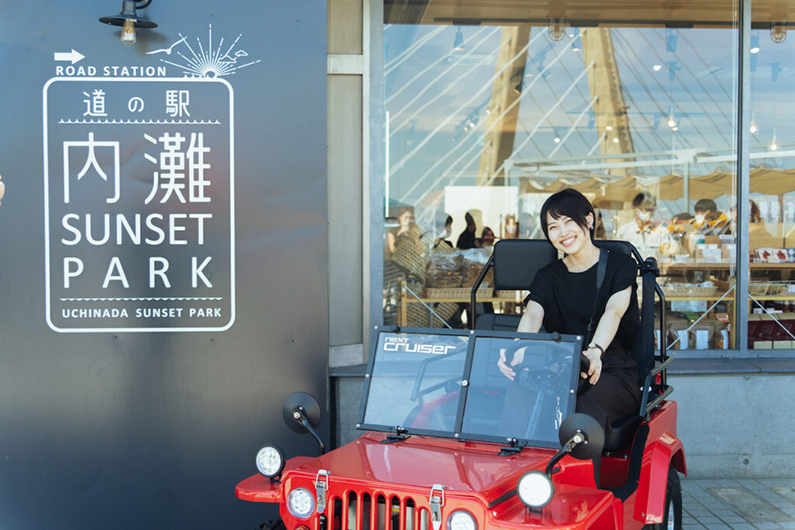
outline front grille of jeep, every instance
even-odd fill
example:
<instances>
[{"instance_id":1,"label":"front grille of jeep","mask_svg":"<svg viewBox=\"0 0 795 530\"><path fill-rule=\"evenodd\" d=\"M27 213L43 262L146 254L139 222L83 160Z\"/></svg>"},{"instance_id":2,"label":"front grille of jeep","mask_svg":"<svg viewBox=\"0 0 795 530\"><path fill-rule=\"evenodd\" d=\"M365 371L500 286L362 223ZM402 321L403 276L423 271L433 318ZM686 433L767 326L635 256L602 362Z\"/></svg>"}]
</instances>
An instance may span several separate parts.
<instances>
[{"instance_id":1,"label":"front grille of jeep","mask_svg":"<svg viewBox=\"0 0 795 530\"><path fill-rule=\"evenodd\" d=\"M413 498L393 495L358 493L352 491L340 496L330 496L327 509L329 520L329 530L429 530L429 512L427 508L418 508Z\"/></svg>"}]
</instances>

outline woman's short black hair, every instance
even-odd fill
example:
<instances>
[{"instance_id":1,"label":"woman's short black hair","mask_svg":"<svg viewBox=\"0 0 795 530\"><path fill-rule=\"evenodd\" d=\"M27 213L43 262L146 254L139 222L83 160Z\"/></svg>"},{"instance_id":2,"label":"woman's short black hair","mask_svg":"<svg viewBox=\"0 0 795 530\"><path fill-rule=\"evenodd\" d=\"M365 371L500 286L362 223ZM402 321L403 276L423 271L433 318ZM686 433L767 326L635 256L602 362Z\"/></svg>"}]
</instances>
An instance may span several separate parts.
<instances>
[{"instance_id":1,"label":"woman's short black hair","mask_svg":"<svg viewBox=\"0 0 795 530\"><path fill-rule=\"evenodd\" d=\"M587 217L590 213L595 220L594 210L589 200L580 192L570 188L568 188L556 193L551 196L546 200L541 209L540 218L542 230L546 238L549 239L548 233L547 220L548 215L554 219L558 219L564 216L571 218L579 226L590 233L592 241L595 233L590 229Z\"/></svg>"}]
</instances>

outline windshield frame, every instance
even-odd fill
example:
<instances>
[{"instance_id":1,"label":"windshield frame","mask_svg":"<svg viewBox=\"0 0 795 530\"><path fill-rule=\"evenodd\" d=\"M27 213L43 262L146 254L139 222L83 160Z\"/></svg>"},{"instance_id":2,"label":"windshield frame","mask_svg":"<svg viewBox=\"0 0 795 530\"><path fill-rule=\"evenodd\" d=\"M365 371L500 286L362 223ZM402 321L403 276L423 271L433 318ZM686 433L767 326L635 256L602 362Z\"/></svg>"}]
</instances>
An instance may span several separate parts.
<instances>
[{"instance_id":1,"label":"windshield frame","mask_svg":"<svg viewBox=\"0 0 795 530\"><path fill-rule=\"evenodd\" d=\"M357 425L357 429L361 430L411 435L429 436L452 439L507 444L511 443L519 447L530 446L556 448L560 445L544 441L517 437L512 440L502 436L473 433L462 433L476 345L479 338L494 339L520 339L571 344L572 352L572 364L577 366L566 367L570 373L569 390L571 397L568 403L567 414L573 413L576 402L576 392L579 375L579 354L582 350L583 336L540 333L527 333L481 330L425 328L387 328L375 327L371 337L370 350ZM394 425L384 425L365 422L365 418L380 338L381 334L392 335L426 335L455 336L467 338L467 345L462 373L462 380L467 382L460 387L453 430L448 431L416 428ZM417 383L421 379L418 372Z\"/></svg>"}]
</instances>

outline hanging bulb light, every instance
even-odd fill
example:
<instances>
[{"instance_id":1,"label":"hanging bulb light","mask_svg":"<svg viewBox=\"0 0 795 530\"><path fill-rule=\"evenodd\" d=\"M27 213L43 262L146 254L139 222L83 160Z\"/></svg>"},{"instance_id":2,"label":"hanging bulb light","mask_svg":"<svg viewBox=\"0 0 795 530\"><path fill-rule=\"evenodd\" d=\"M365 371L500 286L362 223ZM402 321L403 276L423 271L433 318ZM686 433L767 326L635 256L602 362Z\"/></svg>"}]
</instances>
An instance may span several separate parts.
<instances>
[{"instance_id":1,"label":"hanging bulb light","mask_svg":"<svg viewBox=\"0 0 795 530\"><path fill-rule=\"evenodd\" d=\"M672 53L677 51L678 38L678 34L676 30L672 28L666 28L665 33L666 51Z\"/></svg>"},{"instance_id":2,"label":"hanging bulb light","mask_svg":"<svg viewBox=\"0 0 795 530\"><path fill-rule=\"evenodd\" d=\"M552 41L557 42L561 41L565 37L566 33L563 27L562 20L558 19L551 19L548 31L548 36Z\"/></svg>"},{"instance_id":3,"label":"hanging bulb light","mask_svg":"<svg viewBox=\"0 0 795 530\"><path fill-rule=\"evenodd\" d=\"M759 129L755 121L755 115L756 114L752 113L751 123L749 128L749 132L753 135L754 135L758 134L759 130Z\"/></svg>"},{"instance_id":4,"label":"hanging bulb light","mask_svg":"<svg viewBox=\"0 0 795 530\"><path fill-rule=\"evenodd\" d=\"M758 31L751 35L750 44L750 53L752 54L756 54L760 52L760 47Z\"/></svg>"},{"instance_id":5,"label":"hanging bulb light","mask_svg":"<svg viewBox=\"0 0 795 530\"><path fill-rule=\"evenodd\" d=\"M776 136L776 129L774 129L771 143L767 146L770 151L777 151L778 148Z\"/></svg>"},{"instance_id":6,"label":"hanging bulb light","mask_svg":"<svg viewBox=\"0 0 795 530\"><path fill-rule=\"evenodd\" d=\"M99 21L106 24L122 27L121 36L121 42L127 45L133 45L136 41L136 28L140 28L149 29L157 27L157 24L139 17L137 13L137 9L142 9L148 6L152 0L145 0L138 2L131 0L123 0L122 11L118 15L99 18Z\"/></svg>"},{"instance_id":7,"label":"hanging bulb light","mask_svg":"<svg viewBox=\"0 0 795 530\"><path fill-rule=\"evenodd\" d=\"M572 38L571 47L572 51L577 52L582 51L582 40L580 35L579 28L574 28L574 32L569 36Z\"/></svg>"},{"instance_id":8,"label":"hanging bulb light","mask_svg":"<svg viewBox=\"0 0 795 530\"><path fill-rule=\"evenodd\" d=\"M679 120L675 116L674 107L672 103L669 106L669 113L666 122L667 126L674 131L678 131L678 126Z\"/></svg>"},{"instance_id":9,"label":"hanging bulb light","mask_svg":"<svg viewBox=\"0 0 795 530\"><path fill-rule=\"evenodd\" d=\"M771 23L770 37L773 42L778 44L782 43L786 40L787 36L787 28L786 23Z\"/></svg>"},{"instance_id":10,"label":"hanging bulb light","mask_svg":"<svg viewBox=\"0 0 795 530\"><path fill-rule=\"evenodd\" d=\"M460 27L458 27L456 33L454 40L454 51L463 51L464 49L463 39L463 35L462 31Z\"/></svg>"}]
</instances>

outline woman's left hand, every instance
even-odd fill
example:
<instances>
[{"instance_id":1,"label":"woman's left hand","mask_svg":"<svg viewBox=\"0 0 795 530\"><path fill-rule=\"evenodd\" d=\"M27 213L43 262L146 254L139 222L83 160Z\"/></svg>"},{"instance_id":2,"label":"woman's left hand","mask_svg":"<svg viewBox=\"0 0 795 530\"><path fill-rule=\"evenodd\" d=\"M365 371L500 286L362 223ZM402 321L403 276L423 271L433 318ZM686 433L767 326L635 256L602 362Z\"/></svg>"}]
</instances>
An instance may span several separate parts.
<instances>
[{"instance_id":1,"label":"woman's left hand","mask_svg":"<svg viewBox=\"0 0 795 530\"><path fill-rule=\"evenodd\" d=\"M586 350L581 353L590 361L590 366L587 375L585 372L581 372L581 377L584 379L589 378L589 382L593 385L596 384L600 377L602 370L601 352L596 348L593 348Z\"/></svg>"}]
</instances>

